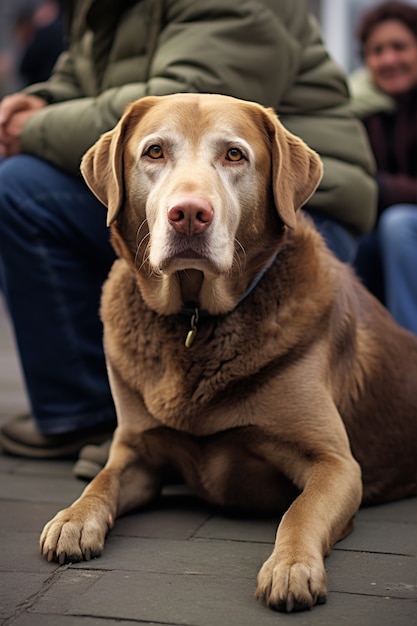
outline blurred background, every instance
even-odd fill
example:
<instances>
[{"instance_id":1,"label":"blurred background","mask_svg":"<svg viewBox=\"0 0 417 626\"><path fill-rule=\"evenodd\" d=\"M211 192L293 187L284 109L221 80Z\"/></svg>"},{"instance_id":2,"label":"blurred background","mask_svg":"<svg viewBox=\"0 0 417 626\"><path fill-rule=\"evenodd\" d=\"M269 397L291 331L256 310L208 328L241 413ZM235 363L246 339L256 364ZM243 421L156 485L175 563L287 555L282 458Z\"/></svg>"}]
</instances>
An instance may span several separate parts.
<instances>
[{"instance_id":1,"label":"blurred background","mask_svg":"<svg viewBox=\"0 0 417 626\"><path fill-rule=\"evenodd\" d=\"M0 0L0 98L28 84L47 78L58 55L64 46L62 8L63 0ZM381 0L309 0L310 8L318 18L321 24L325 41L333 58L349 73L361 63L356 40L356 27L360 14L371 6L379 3ZM407 0L412 4L417 5L417 0Z\"/></svg>"},{"instance_id":2,"label":"blurred background","mask_svg":"<svg viewBox=\"0 0 417 626\"><path fill-rule=\"evenodd\" d=\"M64 31L62 9L63 0L0 0L0 97L18 90L28 84L45 80L49 75L56 59L64 46Z\"/></svg>"},{"instance_id":3,"label":"blurred background","mask_svg":"<svg viewBox=\"0 0 417 626\"><path fill-rule=\"evenodd\" d=\"M314 12L320 21L325 41L330 52L333 57L344 69L348 73L360 65L361 61L358 52L359 48L356 39L356 27L360 16L362 12L370 7L380 4L382 0L309 0L310 9ZM417 0L406 0L410 4L417 5Z\"/></svg>"}]
</instances>

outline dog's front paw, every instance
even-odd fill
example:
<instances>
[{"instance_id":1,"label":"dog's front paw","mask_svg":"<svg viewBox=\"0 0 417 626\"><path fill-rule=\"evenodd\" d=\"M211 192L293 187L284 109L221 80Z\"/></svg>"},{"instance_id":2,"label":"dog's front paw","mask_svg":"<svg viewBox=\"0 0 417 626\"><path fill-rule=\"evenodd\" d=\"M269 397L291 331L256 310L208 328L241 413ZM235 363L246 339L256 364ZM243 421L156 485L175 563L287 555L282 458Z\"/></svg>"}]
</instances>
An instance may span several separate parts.
<instances>
[{"instance_id":1,"label":"dog's front paw","mask_svg":"<svg viewBox=\"0 0 417 626\"><path fill-rule=\"evenodd\" d=\"M321 604L326 601L327 591L326 575L323 560L311 557L303 559L280 559L274 552L269 559L263 565L258 575L258 585L256 593L256 597L263 599L266 605L274 610L290 612L310 609L316 604Z\"/></svg>"},{"instance_id":2,"label":"dog's front paw","mask_svg":"<svg viewBox=\"0 0 417 626\"><path fill-rule=\"evenodd\" d=\"M40 553L46 556L48 561L57 561L61 564L68 562L73 562L90 559L99 556L103 550L106 534L113 525L113 517L104 508L95 506L86 502L79 502L61 511L49 522L45 525L40 538Z\"/></svg>"}]
</instances>

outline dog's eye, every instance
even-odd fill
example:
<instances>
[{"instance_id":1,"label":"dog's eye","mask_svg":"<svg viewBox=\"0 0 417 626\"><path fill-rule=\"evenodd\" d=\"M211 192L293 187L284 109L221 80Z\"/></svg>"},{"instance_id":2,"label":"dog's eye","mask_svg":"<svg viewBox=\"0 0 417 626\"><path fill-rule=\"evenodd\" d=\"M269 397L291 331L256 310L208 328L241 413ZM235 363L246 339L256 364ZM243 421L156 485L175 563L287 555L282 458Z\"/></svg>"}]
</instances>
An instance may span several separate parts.
<instances>
[{"instance_id":1,"label":"dog's eye","mask_svg":"<svg viewBox=\"0 0 417 626\"><path fill-rule=\"evenodd\" d=\"M242 160L244 156L242 152L239 148L230 148L227 153L226 158L227 160L235 162Z\"/></svg>"},{"instance_id":2,"label":"dog's eye","mask_svg":"<svg viewBox=\"0 0 417 626\"><path fill-rule=\"evenodd\" d=\"M146 150L145 155L151 158L152 159L159 159L163 157L163 152L161 146L157 144L153 144Z\"/></svg>"}]
</instances>

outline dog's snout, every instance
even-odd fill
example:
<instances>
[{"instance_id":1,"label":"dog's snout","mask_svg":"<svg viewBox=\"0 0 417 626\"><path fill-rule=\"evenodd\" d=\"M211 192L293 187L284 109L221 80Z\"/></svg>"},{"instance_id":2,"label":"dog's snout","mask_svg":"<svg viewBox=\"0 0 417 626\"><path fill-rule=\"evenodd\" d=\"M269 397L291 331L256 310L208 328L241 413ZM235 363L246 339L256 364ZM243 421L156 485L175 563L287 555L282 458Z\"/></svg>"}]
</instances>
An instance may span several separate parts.
<instances>
[{"instance_id":1,"label":"dog's snout","mask_svg":"<svg viewBox=\"0 0 417 626\"><path fill-rule=\"evenodd\" d=\"M206 199L187 196L177 197L172 205L168 209L168 221L177 232L190 236L201 233L209 226L213 219L213 209L210 203Z\"/></svg>"}]
</instances>

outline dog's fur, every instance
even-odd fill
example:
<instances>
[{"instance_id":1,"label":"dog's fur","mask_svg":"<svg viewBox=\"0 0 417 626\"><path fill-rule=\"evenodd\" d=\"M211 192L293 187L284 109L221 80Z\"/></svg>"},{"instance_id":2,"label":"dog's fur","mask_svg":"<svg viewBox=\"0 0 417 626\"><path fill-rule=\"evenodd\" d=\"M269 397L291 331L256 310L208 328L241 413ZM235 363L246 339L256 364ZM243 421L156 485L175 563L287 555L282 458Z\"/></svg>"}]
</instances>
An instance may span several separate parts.
<instances>
[{"instance_id":1,"label":"dog's fur","mask_svg":"<svg viewBox=\"0 0 417 626\"><path fill-rule=\"evenodd\" d=\"M86 488L81 498L46 525L41 538L41 553L59 561L87 559L101 553L107 531L116 517L157 497L169 466L179 471L193 492L217 505L275 510L288 508L278 528L274 551L259 572L257 595L273 608L288 611L307 608L326 599L326 577L323 559L334 543L350 532L354 515L362 502L376 504L416 494L417 338L396 325L383 307L360 284L349 268L334 257L308 219L298 210L314 192L323 173L319 156L281 126L272 109L222 96L189 94L144 98L131 106L115 129L104 135L85 155L81 171L91 189L107 207L114 245L120 257L115 263L103 291L102 308L108 369L119 421L106 467ZM195 337L191 346L184 346L188 332Z\"/></svg>"}]
</instances>

